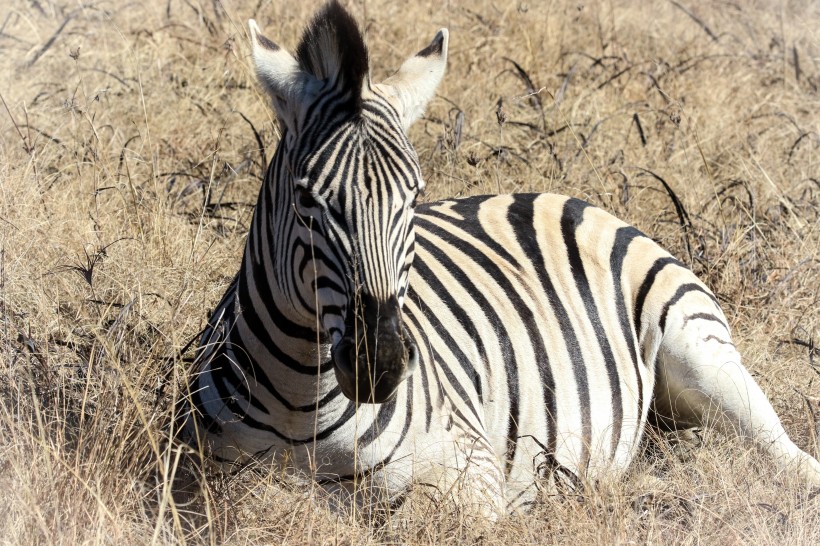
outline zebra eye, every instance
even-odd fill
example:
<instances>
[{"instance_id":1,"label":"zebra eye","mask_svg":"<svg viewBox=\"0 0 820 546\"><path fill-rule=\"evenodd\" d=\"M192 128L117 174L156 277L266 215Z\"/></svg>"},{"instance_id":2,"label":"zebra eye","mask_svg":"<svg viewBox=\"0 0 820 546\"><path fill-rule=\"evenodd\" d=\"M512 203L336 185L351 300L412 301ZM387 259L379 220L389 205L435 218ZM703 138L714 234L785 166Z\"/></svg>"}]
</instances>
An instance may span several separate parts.
<instances>
[{"instance_id":1,"label":"zebra eye","mask_svg":"<svg viewBox=\"0 0 820 546\"><path fill-rule=\"evenodd\" d=\"M297 185L295 189L296 197L299 206L304 209L310 209L315 208L317 204L316 200L310 191L306 188Z\"/></svg>"}]
</instances>

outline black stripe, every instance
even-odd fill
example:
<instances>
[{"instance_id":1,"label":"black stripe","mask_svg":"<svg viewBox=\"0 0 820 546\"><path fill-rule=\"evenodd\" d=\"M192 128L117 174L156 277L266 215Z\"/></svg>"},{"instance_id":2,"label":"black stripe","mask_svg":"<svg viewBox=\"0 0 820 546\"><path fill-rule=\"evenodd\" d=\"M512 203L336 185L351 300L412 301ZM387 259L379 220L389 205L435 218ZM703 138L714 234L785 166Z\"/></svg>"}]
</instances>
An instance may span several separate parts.
<instances>
[{"instance_id":1,"label":"black stripe","mask_svg":"<svg viewBox=\"0 0 820 546\"><path fill-rule=\"evenodd\" d=\"M249 288L245 279L241 279L237 286L242 318L247 327L279 363L298 373L313 376L317 375L317 367L313 365L304 365L283 351L273 340L267 329L263 327L262 320L253 305ZM268 312L271 321L285 336L306 341L317 340L317 332L309 327L304 327L289 320L280 311L269 289L269 286L263 270L253 272L254 288L258 293L257 298L263 302L270 302L264 309ZM319 366L318 373L326 373L332 369L332 361L326 361ZM259 381L259 376L265 376L264 382L270 382L263 370L255 368L253 370ZM261 276L263 282L255 282Z\"/></svg>"},{"instance_id":2,"label":"black stripe","mask_svg":"<svg viewBox=\"0 0 820 546\"><path fill-rule=\"evenodd\" d=\"M438 277L424 262L418 259L414 268L420 277L424 279L454 316L457 322L467 333L470 340L476 345L482 364L486 364L489 360L486 346L473 321L467 311L458 303ZM444 337L445 344L456 354L465 374L470 378L478 398L478 403L483 406L483 389L480 376L474 364L466 356L457 342L453 339L448 330L435 313L428 311L426 315L437 335ZM470 294L477 301L481 301L482 308L487 305L486 300L480 296L475 287L466 277L463 272L454 262L450 261L440 249L435 248L425 240L421 240L420 248L427 250L438 261L443 265ZM494 313L490 321L494 327L504 329L503 323ZM499 335L499 339L507 339L501 343L506 343L508 349L513 350L508 340L509 336ZM423 305L420 301L419 308Z\"/></svg>"},{"instance_id":3,"label":"black stripe","mask_svg":"<svg viewBox=\"0 0 820 546\"><path fill-rule=\"evenodd\" d=\"M234 367L239 365L233 363L231 359L226 356L227 347L226 347L216 354L211 364L211 373L214 381L224 381L233 386L236 394L246 400L256 409L264 414L269 414L269 410L262 405L258 398L250 393L247 387L248 381L238 376L235 372ZM243 374L245 378L248 374ZM247 370L247 368L242 369Z\"/></svg>"},{"instance_id":4,"label":"black stripe","mask_svg":"<svg viewBox=\"0 0 820 546\"><path fill-rule=\"evenodd\" d=\"M387 428L395 413L396 409L398 396L394 396L393 398L381 404L373 421L369 427L363 432L359 438L358 443L359 448L365 448L371 443Z\"/></svg>"},{"instance_id":5,"label":"black stripe","mask_svg":"<svg viewBox=\"0 0 820 546\"><path fill-rule=\"evenodd\" d=\"M425 398L425 432L430 432L432 417L432 403L430 393L430 387L427 372L427 366L434 366L437 364L433 360L429 345L426 339L415 339L417 346L419 358L419 367L421 374L422 388ZM403 317L405 321L410 322L414 325L416 331L424 332L417 318L411 313L409 308L405 307ZM408 300L415 302L419 299L413 290L409 286L407 296Z\"/></svg>"},{"instance_id":6,"label":"black stripe","mask_svg":"<svg viewBox=\"0 0 820 546\"><path fill-rule=\"evenodd\" d=\"M534 355L542 355L546 362L543 368L547 385L553 385L546 347L537 326L536 318L502 270L491 258L469 243L423 217L418 217L420 247L425 248L458 282L470 295L472 300L482 309L498 334L499 348L505 356L505 370L510 404L507 427L507 474L509 472L517 450L519 415L519 381L515 348L506 327L504 318L484 296L484 290L473 283L461 264L457 264L441 249L425 238L425 228L464 253L496 282L499 288L509 298L510 308L517 313L526 327ZM471 339L475 341L484 362L489 364L487 349L469 314L449 293L447 289L429 269L422 272L416 264L419 275L426 280L455 316L457 320L467 331ZM464 223L445 216L438 216L442 220L462 229ZM549 437L555 436L554 423L550 423ZM480 399L482 395L479 383L477 387ZM544 398L550 406L549 398Z\"/></svg>"},{"instance_id":7,"label":"black stripe","mask_svg":"<svg viewBox=\"0 0 820 546\"><path fill-rule=\"evenodd\" d=\"M575 374L582 428L582 448L581 461L589 461L589 440L591 436L591 423L590 398L585 364L578 339L574 330L568 313L561 302L557 291L547 272L546 263L548 257L543 254L537 239L533 237L535 222L534 200L539 196L535 194L516 194L513 202L508 209L508 222L511 227L524 255L530 257L542 288L547 296L560 328ZM547 401L547 422L551 429L545 445L547 455L552 455L556 452L557 408L555 397L555 386L551 373L549 360L545 358L539 365L545 400Z\"/></svg>"},{"instance_id":8,"label":"black stripe","mask_svg":"<svg viewBox=\"0 0 820 546\"><path fill-rule=\"evenodd\" d=\"M473 196L452 201L428 203L419 205L416 210L417 214L431 216L451 222L457 223L453 217L435 209L447 203L451 203L450 211L472 221L458 222L459 227L467 233L473 236L491 249L500 257L517 269L521 266L516 259L509 251L499 244L494 239L486 230L482 222L475 221L479 216L478 212L481 205L488 200L497 197L492 195L484 195L482 196Z\"/></svg>"},{"instance_id":9,"label":"black stripe","mask_svg":"<svg viewBox=\"0 0 820 546\"><path fill-rule=\"evenodd\" d=\"M637 415L640 423L643 418L643 384L636 346L637 340L630 321L621 283L624 262L631 242L636 238L645 238L645 235L634 227L621 227L616 232L615 239L610 256L610 269L612 273L615 293L615 300L619 323L633 364L637 386L638 401L637 406ZM636 427L635 436L633 442L637 441L642 432L641 427Z\"/></svg>"},{"instance_id":10,"label":"black stripe","mask_svg":"<svg viewBox=\"0 0 820 546\"><path fill-rule=\"evenodd\" d=\"M354 403L349 401L345 410L338 420L327 428L317 432L315 436L312 435L303 439L294 439L286 436L272 426L259 422L247 414L243 415L241 419L244 424L254 429L269 432L293 446L303 445L323 440L327 438L344 425L356 414L356 407Z\"/></svg>"},{"instance_id":11,"label":"black stripe","mask_svg":"<svg viewBox=\"0 0 820 546\"><path fill-rule=\"evenodd\" d=\"M262 367L244 348L241 353L235 354L236 361L240 359L240 354L244 355L245 367L238 362L226 358L224 351L218 355L225 363L218 367L212 366L212 372L216 377L224 379L235 388L235 393L248 401L257 410L267 415L271 414L271 409L266 407L259 401L259 397L250 392L246 386L251 380L257 390L261 386L267 391L288 411L304 413L310 413L322 408L342 394L341 389L338 385L329 391L325 396L320 399L301 406L295 406L282 395L272 382L268 379L267 374L261 373ZM237 375L233 369L238 366L245 372L244 378ZM248 377L247 370L253 370L253 375ZM259 377L265 378L259 382Z\"/></svg>"},{"instance_id":12,"label":"black stripe","mask_svg":"<svg viewBox=\"0 0 820 546\"><path fill-rule=\"evenodd\" d=\"M684 316L683 328L689 320L704 320L716 322L722 326L728 331L728 326L724 322L724 321L712 313L699 312Z\"/></svg>"},{"instance_id":13,"label":"black stripe","mask_svg":"<svg viewBox=\"0 0 820 546\"><path fill-rule=\"evenodd\" d=\"M384 431L388 426L395 412L398 395L387 403L383 404L378 413L377 417L371 425L359 439L357 444L359 449L364 449ZM389 462L405 440L411 424L413 413L413 375L406 380L406 396L407 396L405 421L399 436L395 441L391 450L387 457L383 459L382 464ZM384 408L389 404L391 408Z\"/></svg>"},{"instance_id":14,"label":"black stripe","mask_svg":"<svg viewBox=\"0 0 820 546\"><path fill-rule=\"evenodd\" d=\"M481 396L480 378L472 363L450 334L447 327L441 322L439 317L425 306L423 302L418 302L419 307L423 314L430 324L432 330L453 353L464 372L471 380L479 397ZM435 359L445 374L475 417L480 420L479 413L476 409L471 399L446 364L446 360ZM421 276L434 277L430 271L424 263L419 260L416 265L417 273ZM437 295L447 297L446 292L443 294L437 290ZM441 286L437 280L433 280L431 284Z\"/></svg>"},{"instance_id":15,"label":"black stripe","mask_svg":"<svg viewBox=\"0 0 820 546\"><path fill-rule=\"evenodd\" d=\"M508 413L506 462L508 474L517 449L519 411L518 400L518 372L517 374L515 351L501 317L492 311L492 307L481 294L477 287L470 282L462 270L457 268L454 262L440 259L445 255L441 252L438 258L452 274L458 278L459 282L484 311L498 334L501 353L508 357L505 361L510 404ZM489 361L487 350L482 337L477 330L468 312L455 300L427 266L419 260L416 266L419 275L425 278L443 302L454 315L458 323L468 332L468 336L475 342L482 362L486 365ZM483 404L483 395L481 381L474 368L469 369L464 366L468 361L463 353L458 357L467 374L471 374L475 390L478 396L479 404ZM441 335L444 327L433 313L428 312L427 316L436 331ZM455 352L455 341L447 333L445 342L451 350Z\"/></svg>"},{"instance_id":16,"label":"black stripe","mask_svg":"<svg viewBox=\"0 0 820 546\"><path fill-rule=\"evenodd\" d=\"M576 232L583 222L584 211L592 205L574 198L566 201L564 205L561 220L561 229L573 278L586 310L588 318L592 326L605 362L611 395L613 421L612 425L611 448L613 458L620 439L623 417L623 410L620 381L618 375L617 363L593 295L585 269L576 238ZM588 436L587 440L591 442L592 438Z\"/></svg>"},{"instance_id":17,"label":"black stripe","mask_svg":"<svg viewBox=\"0 0 820 546\"><path fill-rule=\"evenodd\" d=\"M717 341L718 343L723 344L730 345L734 346L734 344L728 341L719 338L713 335L710 335L703 339L703 341L707 342L711 340Z\"/></svg>"},{"instance_id":18,"label":"black stripe","mask_svg":"<svg viewBox=\"0 0 820 546\"><path fill-rule=\"evenodd\" d=\"M495 241L486 231L482 223L478 221L458 222L451 216L424 206L419 206L417 210L421 217L433 217L448 222L456 224L466 233L474 237L489 248L502 259L516 269L520 269L520 264L510 252Z\"/></svg>"},{"instance_id":19,"label":"black stripe","mask_svg":"<svg viewBox=\"0 0 820 546\"><path fill-rule=\"evenodd\" d=\"M664 304L659 321L659 325L661 332L664 332L668 313L671 307L677 303L683 296L690 292L699 292L708 296L717 306L717 300L712 294L698 284L692 283L687 283L678 287L673 297Z\"/></svg>"},{"instance_id":20,"label":"black stripe","mask_svg":"<svg viewBox=\"0 0 820 546\"><path fill-rule=\"evenodd\" d=\"M634 319L635 331L639 337L641 334L641 322L644 304L649 292L653 286L658 274L669 264L685 268L686 266L674 258L670 257L662 257L655 261L647 273L637 293L635 304L635 321Z\"/></svg>"},{"instance_id":21,"label":"black stripe","mask_svg":"<svg viewBox=\"0 0 820 546\"><path fill-rule=\"evenodd\" d=\"M195 423L200 422L208 433L214 434L218 435L222 433L222 429L218 421L211 416L204 408L204 401L202 397L203 387L199 387L198 382L194 384L194 389L191 395L191 400L195 409L191 412L194 419ZM196 438L195 433L193 438Z\"/></svg>"},{"instance_id":22,"label":"black stripe","mask_svg":"<svg viewBox=\"0 0 820 546\"><path fill-rule=\"evenodd\" d=\"M483 438L486 431L486 427L476 415L476 420L466 418L458 407L456 403L451 402L450 411L458 418L460 422L471 430L478 437ZM469 400L459 384L455 380L455 378L447 366L432 366L431 369L435 378L439 385L443 384L442 378L438 376L441 370L446 377L448 382L457 392L459 400L469 402ZM447 362L433 347L433 362L442 363ZM449 395L445 388L440 388L440 396Z\"/></svg>"}]
</instances>

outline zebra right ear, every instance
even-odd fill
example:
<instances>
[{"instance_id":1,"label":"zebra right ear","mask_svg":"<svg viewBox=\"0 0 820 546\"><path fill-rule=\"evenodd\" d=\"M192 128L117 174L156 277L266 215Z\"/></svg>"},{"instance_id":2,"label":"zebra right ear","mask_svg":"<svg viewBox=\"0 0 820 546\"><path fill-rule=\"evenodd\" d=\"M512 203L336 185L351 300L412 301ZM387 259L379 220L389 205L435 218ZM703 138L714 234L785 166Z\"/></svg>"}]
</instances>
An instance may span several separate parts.
<instances>
[{"instance_id":1,"label":"zebra right ear","mask_svg":"<svg viewBox=\"0 0 820 546\"><path fill-rule=\"evenodd\" d=\"M248 20L252 47L252 55L258 80L271 97L275 108L280 119L290 126L300 104L310 93L315 77L302 70L296 59L284 49L262 35L255 20Z\"/></svg>"}]
</instances>

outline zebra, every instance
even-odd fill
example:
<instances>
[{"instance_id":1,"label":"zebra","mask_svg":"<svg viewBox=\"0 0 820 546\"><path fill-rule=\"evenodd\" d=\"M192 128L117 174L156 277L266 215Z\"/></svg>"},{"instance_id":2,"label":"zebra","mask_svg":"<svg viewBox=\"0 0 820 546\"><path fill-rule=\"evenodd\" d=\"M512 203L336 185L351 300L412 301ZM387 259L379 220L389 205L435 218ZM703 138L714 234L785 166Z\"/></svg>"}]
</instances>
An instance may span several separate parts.
<instances>
[{"instance_id":1,"label":"zebra","mask_svg":"<svg viewBox=\"0 0 820 546\"><path fill-rule=\"evenodd\" d=\"M189 389L190 418L184 424L188 441L228 468L258 460L296 470L345 503L399 502L417 485L431 486L449 500L490 519L527 507L558 469L584 480L623 473L635 456L651 415L684 427L707 425L754 441L783 470L797 473L810 486L820 486L820 463L790 440L768 399L744 367L716 297L687 267L637 229L579 199L553 194L487 195L416 204L425 184L407 129L419 119L445 73L449 31L440 29L429 45L405 61L396 73L379 84L370 80L368 51L354 18L335 0L316 12L293 55L261 34L254 19L248 22L256 75L277 115L281 137L262 184L239 271L210 318L199 347Z\"/></svg>"}]
</instances>

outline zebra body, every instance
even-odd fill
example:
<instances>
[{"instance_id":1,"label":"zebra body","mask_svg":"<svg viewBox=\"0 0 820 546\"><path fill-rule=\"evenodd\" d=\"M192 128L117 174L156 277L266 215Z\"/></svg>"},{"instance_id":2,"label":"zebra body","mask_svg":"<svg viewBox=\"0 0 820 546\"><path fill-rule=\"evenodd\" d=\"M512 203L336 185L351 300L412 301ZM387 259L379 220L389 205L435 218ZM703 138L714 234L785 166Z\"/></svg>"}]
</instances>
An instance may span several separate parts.
<instances>
[{"instance_id":1,"label":"zebra body","mask_svg":"<svg viewBox=\"0 0 820 546\"><path fill-rule=\"evenodd\" d=\"M263 184L240 271L214 313L203 336L189 398L196 418L188 421L187 433L217 459L229 463L266 459L301 470L333 490L368 489L395 501L415 483L431 484L489 516L529 503L545 475L560 467L581 478L623 471L634 457L652 406L660 418L684 425L712 424L755 440L782 466L792 465L809 482L820 486L820 464L791 443L766 397L742 365L716 298L687 268L636 229L583 201L547 193L474 197L413 206L423 184L417 160L404 132L422 111L443 74L447 50L446 30L383 84L372 84L367 73L367 54L352 18L334 1L315 17L294 58L250 27L257 71L276 108L284 134Z\"/></svg>"}]
</instances>

